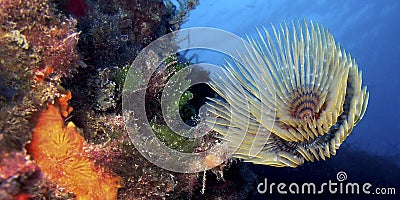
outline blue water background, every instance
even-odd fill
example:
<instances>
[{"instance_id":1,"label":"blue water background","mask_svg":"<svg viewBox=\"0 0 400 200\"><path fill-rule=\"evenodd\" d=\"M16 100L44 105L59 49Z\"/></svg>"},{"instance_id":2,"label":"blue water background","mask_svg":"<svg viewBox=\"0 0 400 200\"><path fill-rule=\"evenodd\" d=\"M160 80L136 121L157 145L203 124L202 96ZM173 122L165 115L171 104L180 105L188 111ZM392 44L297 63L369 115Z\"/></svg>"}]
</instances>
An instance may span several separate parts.
<instances>
[{"instance_id":1,"label":"blue water background","mask_svg":"<svg viewBox=\"0 0 400 200\"><path fill-rule=\"evenodd\" d=\"M400 156L400 44L400 1L396 0L338 0L334 1L322 0L315 1L307 0L277 0L273 1L251 0L200 0L200 5L190 13L188 20L184 23L182 28L197 27L213 27L223 29L243 37L247 34L255 35L255 28L263 26L269 27L271 22L276 25L286 20L288 22L293 19L309 19L322 24L333 34L337 42L354 57L363 73L363 83L367 85L370 93L370 98L367 111L363 119L355 128L344 144L356 149L364 150L380 156L389 156L399 160Z\"/></svg>"}]
</instances>

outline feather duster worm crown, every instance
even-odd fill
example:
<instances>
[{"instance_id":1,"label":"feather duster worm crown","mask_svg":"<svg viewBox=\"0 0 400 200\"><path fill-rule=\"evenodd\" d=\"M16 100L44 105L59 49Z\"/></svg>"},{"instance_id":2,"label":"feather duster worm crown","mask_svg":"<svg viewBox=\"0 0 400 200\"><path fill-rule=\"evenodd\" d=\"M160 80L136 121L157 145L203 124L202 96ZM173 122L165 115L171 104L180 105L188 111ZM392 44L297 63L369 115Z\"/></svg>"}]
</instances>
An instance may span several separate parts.
<instances>
[{"instance_id":1,"label":"feather duster worm crown","mask_svg":"<svg viewBox=\"0 0 400 200\"><path fill-rule=\"evenodd\" d=\"M354 59L336 44L332 35L322 26L305 21L281 25L278 29L272 26L273 36L266 30L258 31L260 42L248 37L250 45L246 46L246 52L239 52L239 59L233 64L227 64L224 69L225 74L212 78L209 84L223 99L213 98L207 104L213 108L211 112L214 117L213 129L218 132L223 140L227 142L229 147L234 149L234 156L249 162L280 167L287 166L294 167L303 164L305 160L310 161L328 158L332 156L352 131L353 127L362 119L366 109L369 95L365 86L362 88L362 76Z\"/></svg>"}]
</instances>

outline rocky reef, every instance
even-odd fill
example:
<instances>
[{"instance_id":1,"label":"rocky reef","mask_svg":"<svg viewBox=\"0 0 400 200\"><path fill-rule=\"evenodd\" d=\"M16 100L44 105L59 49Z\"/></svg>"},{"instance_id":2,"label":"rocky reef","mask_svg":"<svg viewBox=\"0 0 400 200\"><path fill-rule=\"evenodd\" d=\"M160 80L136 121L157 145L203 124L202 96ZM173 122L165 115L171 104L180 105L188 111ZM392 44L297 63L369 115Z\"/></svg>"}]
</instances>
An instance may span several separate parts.
<instances>
[{"instance_id":1,"label":"rocky reef","mask_svg":"<svg viewBox=\"0 0 400 200\"><path fill-rule=\"evenodd\" d=\"M252 181L240 182L250 173L247 169L239 167L231 160L221 166L204 173L181 174L168 171L154 165L148 161L135 149L126 133L121 106L121 95L125 78L131 63L139 52L152 41L165 34L177 30L189 14L200 2L193 0L179 0L174 3L168 0L39 0L17 1L0 0L0 71L0 116L0 199L150 199L201 198L205 195L217 197L225 194L222 190L232 192L238 187L254 182L254 176L249 176ZM171 76L189 64L186 60L178 55L171 55L164 63L165 67L153 74L148 87L146 99L147 115L158 138L171 148L184 152L195 152L207 150L215 141L211 135L200 140L190 140L176 134L167 127L161 116L160 94ZM183 98L177 99L183 117L188 124L195 125L198 108L206 95L198 95L202 89L194 87L184 93ZM214 181L220 189L212 189ZM235 170L227 171L232 165ZM233 196L242 192L234 192Z\"/></svg>"},{"instance_id":2,"label":"rocky reef","mask_svg":"<svg viewBox=\"0 0 400 200\"><path fill-rule=\"evenodd\" d=\"M191 10L199 3L193 0L179 1L175 4L169 1L118 0L95 0L91 1L79 0L41 0L15 1L1 0L0 5L0 68L2 72L0 76L0 164L0 199L85 199L99 197L110 199L133 199L166 198L172 195L177 189L190 190L197 185L197 174L178 175L161 169L151 164L137 152L131 144L126 134L121 111L121 95L123 82L130 64L141 49L160 36L178 29ZM167 74L161 74L151 84L157 93L162 89ZM182 186L189 179L195 182L192 187ZM109 188L106 196L102 194L105 188ZM149 102L157 102L156 95ZM84 190L85 184L92 189ZM153 124L160 128L162 124Z\"/></svg>"},{"instance_id":3,"label":"rocky reef","mask_svg":"<svg viewBox=\"0 0 400 200\"><path fill-rule=\"evenodd\" d=\"M298 169L288 169L262 168L230 159L219 166L204 172L183 174L165 170L151 163L136 150L128 137L122 113L122 94L123 84L131 63L142 49L159 37L178 29L194 8L200 3L196 0L16 0L0 0L0 88L0 199L205 199L223 199L266 198L254 192L263 177L297 177L304 179L313 173L334 175L338 169L354 169L351 173L356 174L358 166L346 166L338 163L352 163L348 160L304 166ZM152 75L146 93L146 115L156 136L169 147L180 152L203 152L216 144L217 140L212 133L200 139L188 139L174 133L162 119L160 94L171 76L190 64L183 56L176 54L167 58L163 66ZM196 125L199 106L204 105L205 97L212 97L216 94L210 89L195 84L174 102L180 109L182 119L189 125ZM368 165L374 158L363 153L353 154ZM382 158L379 163L388 163L387 167L396 173L399 167ZM380 177L390 183L399 177ZM383 167L379 164L370 166Z\"/></svg>"}]
</instances>

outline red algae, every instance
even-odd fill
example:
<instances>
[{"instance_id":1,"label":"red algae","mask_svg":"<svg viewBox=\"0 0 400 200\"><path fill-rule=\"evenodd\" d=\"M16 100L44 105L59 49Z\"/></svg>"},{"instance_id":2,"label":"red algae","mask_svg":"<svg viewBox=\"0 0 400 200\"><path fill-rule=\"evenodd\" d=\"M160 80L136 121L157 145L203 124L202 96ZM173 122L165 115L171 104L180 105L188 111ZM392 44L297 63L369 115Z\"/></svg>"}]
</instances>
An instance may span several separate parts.
<instances>
[{"instance_id":1,"label":"red algae","mask_svg":"<svg viewBox=\"0 0 400 200\"><path fill-rule=\"evenodd\" d=\"M91 11L91 7L87 4L85 0L68 0L67 9L68 11L78 17L82 17L89 13Z\"/></svg>"},{"instance_id":2,"label":"red algae","mask_svg":"<svg viewBox=\"0 0 400 200\"><path fill-rule=\"evenodd\" d=\"M14 176L21 175L30 175L34 173L38 170L37 166L31 161L28 158L24 153L18 152L6 152L2 151L1 153L0 151L0 182L2 182Z\"/></svg>"},{"instance_id":3,"label":"red algae","mask_svg":"<svg viewBox=\"0 0 400 200\"><path fill-rule=\"evenodd\" d=\"M77 199L103 199L105 200L117 198L117 191L120 186L120 177L107 173L103 168L98 166L85 155L85 150L88 146L84 139L80 134L78 130L71 121L65 127L63 117L67 116L72 110L66 105L71 96L70 91L67 94L60 97L55 105L51 104L40 115L33 131L33 137L31 142L27 148L40 168L47 178L56 183L59 187L63 187L75 194Z\"/></svg>"}]
</instances>

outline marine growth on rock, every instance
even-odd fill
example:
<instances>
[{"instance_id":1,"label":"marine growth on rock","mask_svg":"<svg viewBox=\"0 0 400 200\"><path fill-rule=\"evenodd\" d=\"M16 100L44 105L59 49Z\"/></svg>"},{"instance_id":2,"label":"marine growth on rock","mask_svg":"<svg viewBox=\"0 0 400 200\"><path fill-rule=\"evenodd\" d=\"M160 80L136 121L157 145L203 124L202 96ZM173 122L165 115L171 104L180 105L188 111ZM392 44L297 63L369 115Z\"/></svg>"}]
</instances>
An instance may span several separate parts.
<instances>
[{"instance_id":1,"label":"marine growth on rock","mask_svg":"<svg viewBox=\"0 0 400 200\"><path fill-rule=\"evenodd\" d=\"M71 92L66 92L68 93L59 98L56 105L50 104L45 111L41 113L35 126L33 132L33 137L28 149L38 165L47 178L61 187L63 187L75 194L77 199L116 199L117 195L117 191L120 186L120 178L111 174L106 172L105 169L97 165L85 155L85 151L88 147L88 145L80 134L78 130L71 121L65 127L63 117L67 117L72 110L68 105L68 101L71 97Z\"/></svg>"}]
</instances>

